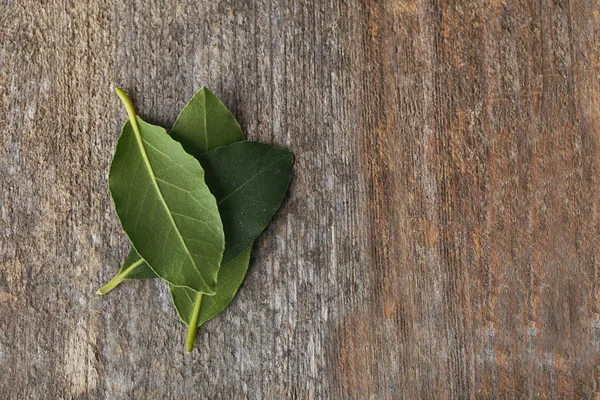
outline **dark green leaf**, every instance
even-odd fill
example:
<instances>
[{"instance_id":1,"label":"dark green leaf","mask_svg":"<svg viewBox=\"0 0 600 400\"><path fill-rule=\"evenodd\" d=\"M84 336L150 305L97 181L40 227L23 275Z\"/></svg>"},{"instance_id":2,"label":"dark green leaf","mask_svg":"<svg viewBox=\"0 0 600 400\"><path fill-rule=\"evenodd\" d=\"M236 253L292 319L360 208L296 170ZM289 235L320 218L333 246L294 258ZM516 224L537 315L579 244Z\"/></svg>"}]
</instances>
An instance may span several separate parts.
<instances>
[{"instance_id":1,"label":"dark green leaf","mask_svg":"<svg viewBox=\"0 0 600 400\"><path fill-rule=\"evenodd\" d=\"M207 183L217 198L225 232L226 244L224 263L234 259L242 251L248 248L265 227L280 205L287 189L290 180L293 154L286 150L255 142L239 142L202 154L200 160L207 173ZM188 322L188 332L186 342L186 350L190 353L193 349L198 324L201 320L201 315L204 308L203 299L207 296L191 291L174 291L173 298L174 304L183 320ZM235 278L241 283L246 272L241 270ZM230 288L233 292L225 294L232 299L239 286ZM190 302L193 306L190 311Z\"/></svg>"},{"instance_id":2,"label":"dark green leaf","mask_svg":"<svg viewBox=\"0 0 600 400\"><path fill-rule=\"evenodd\" d=\"M223 263L233 259L252 244L255 239L265 228L281 204L290 180L293 160L293 154L287 150L256 142L244 141L221 147L200 156L200 161L206 172L206 182L217 200L225 234L226 243Z\"/></svg>"}]
</instances>

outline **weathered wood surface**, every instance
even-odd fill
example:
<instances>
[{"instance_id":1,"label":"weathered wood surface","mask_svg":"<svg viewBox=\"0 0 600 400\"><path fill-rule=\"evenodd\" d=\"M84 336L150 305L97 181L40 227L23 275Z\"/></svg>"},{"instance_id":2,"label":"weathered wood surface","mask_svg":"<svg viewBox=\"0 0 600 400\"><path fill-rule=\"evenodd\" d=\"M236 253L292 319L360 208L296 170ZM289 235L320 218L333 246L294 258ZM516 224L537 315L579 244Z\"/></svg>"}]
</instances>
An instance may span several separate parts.
<instances>
[{"instance_id":1,"label":"weathered wood surface","mask_svg":"<svg viewBox=\"0 0 600 400\"><path fill-rule=\"evenodd\" d=\"M600 3L593 1L257 1L20 1L0 1L0 399L66 398L248 398L252 399L587 398L600 397L600 47ZM296 152L295 177L286 203L256 245L249 276L233 306L199 331L197 350L191 356L184 353L185 328L178 320L165 290L158 282L127 283L105 298L93 292L115 272L128 250L107 190L107 170L125 112L112 91L117 84L132 94L141 116L169 127L186 101L203 84L213 89L236 114L249 138L287 147Z\"/></svg>"}]
</instances>

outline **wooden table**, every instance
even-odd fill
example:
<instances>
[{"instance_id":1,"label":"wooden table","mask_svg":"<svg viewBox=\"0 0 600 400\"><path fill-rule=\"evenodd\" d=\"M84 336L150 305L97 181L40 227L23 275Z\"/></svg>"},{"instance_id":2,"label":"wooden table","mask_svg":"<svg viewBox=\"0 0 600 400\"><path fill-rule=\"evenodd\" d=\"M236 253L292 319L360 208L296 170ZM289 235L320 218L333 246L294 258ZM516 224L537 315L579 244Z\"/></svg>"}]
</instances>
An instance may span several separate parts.
<instances>
[{"instance_id":1,"label":"wooden table","mask_svg":"<svg viewBox=\"0 0 600 400\"><path fill-rule=\"evenodd\" d=\"M0 399L106 398L159 399L202 398L296 399L600 398L600 3L596 1L300 1L22 1L0 1ZM191 356L184 352L185 326L178 320L165 288L159 281L129 282L103 298L94 291L116 272L128 249L107 189L107 171L125 113L113 90L118 85L131 94L142 117L169 127L184 104L202 84L208 86L233 110L249 139L287 147L296 153L294 177L286 202L255 246L249 275L232 307L199 330L197 348Z\"/></svg>"}]
</instances>

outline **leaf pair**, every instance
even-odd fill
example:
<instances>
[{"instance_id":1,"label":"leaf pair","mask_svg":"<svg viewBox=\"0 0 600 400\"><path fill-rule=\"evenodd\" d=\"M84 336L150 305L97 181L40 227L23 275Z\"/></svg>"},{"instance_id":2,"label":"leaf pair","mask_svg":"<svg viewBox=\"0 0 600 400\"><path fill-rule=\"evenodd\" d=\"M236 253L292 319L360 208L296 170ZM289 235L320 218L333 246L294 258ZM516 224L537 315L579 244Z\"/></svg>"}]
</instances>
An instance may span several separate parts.
<instances>
[{"instance_id":1,"label":"leaf pair","mask_svg":"<svg viewBox=\"0 0 600 400\"><path fill-rule=\"evenodd\" d=\"M174 303L180 317L189 327L186 349L191 352L198 327L224 309L234 297L247 271L252 243L266 226L280 205L289 182L293 157L291 152L264 144L246 141L233 115L209 90L202 88L184 108L169 134L162 128L148 124L135 115L132 104L122 91L116 90L128 109L129 118L119 139L109 174L109 186L121 223L133 246L124 264L114 278L99 290L99 294L107 293L124 280L161 278L168 282Z\"/></svg>"}]
</instances>

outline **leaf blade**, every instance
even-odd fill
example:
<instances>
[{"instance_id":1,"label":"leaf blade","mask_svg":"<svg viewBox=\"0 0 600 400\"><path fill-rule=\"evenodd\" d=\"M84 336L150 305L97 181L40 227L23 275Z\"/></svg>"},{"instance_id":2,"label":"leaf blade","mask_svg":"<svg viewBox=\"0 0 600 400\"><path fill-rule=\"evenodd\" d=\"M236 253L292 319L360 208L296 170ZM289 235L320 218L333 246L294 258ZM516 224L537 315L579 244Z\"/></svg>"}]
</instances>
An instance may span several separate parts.
<instances>
[{"instance_id":1,"label":"leaf blade","mask_svg":"<svg viewBox=\"0 0 600 400\"><path fill-rule=\"evenodd\" d=\"M169 134L173 138L181 143L184 149L189 153L198 156L205 151L209 151L217 147L245 140L243 133L236 119L226 106L207 88L202 87L185 106L178 116ZM137 268L124 272L130 265L141 258L132 246L124 264L110 282L98 291L101 295L107 293L124 280L149 279L158 277L146 262L140 263ZM127 97L118 92L120 97L130 105L126 108L133 110L133 106ZM133 111L129 116L135 118L135 114Z\"/></svg>"},{"instance_id":2,"label":"leaf blade","mask_svg":"<svg viewBox=\"0 0 600 400\"><path fill-rule=\"evenodd\" d=\"M202 87L186 105L180 113L169 134L183 146L186 151L196 157L205 152L218 147L241 141L245 139L239 124L231 112L209 89Z\"/></svg>"},{"instance_id":3,"label":"leaf blade","mask_svg":"<svg viewBox=\"0 0 600 400\"><path fill-rule=\"evenodd\" d=\"M131 120L126 123L119 139L109 174L109 188L122 226L136 250L147 262L157 275L176 286L186 286L203 293L213 294L224 247L224 235L215 199L204 182L204 171L198 162L184 151L181 145L168 136L164 129L151 125L136 117L137 132ZM197 207L188 207L192 201ZM143 218L148 213L152 218ZM208 231L197 232L208 227Z\"/></svg>"},{"instance_id":4,"label":"leaf blade","mask_svg":"<svg viewBox=\"0 0 600 400\"><path fill-rule=\"evenodd\" d=\"M293 161L293 154L287 150L259 142L245 141L217 148L200 156L200 161L206 172L206 182L217 200L225 234L226 243L223 258L224 262L231 260L248 248L266 227L281 205L290 181Z\"/></svg>"}]
</instances>

